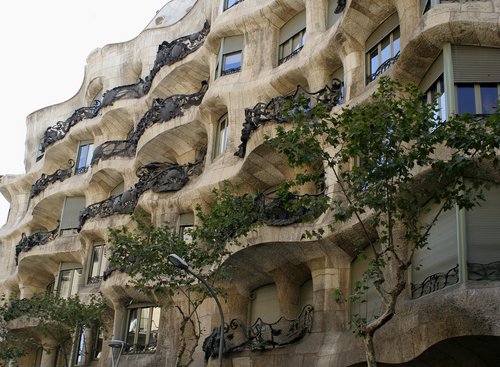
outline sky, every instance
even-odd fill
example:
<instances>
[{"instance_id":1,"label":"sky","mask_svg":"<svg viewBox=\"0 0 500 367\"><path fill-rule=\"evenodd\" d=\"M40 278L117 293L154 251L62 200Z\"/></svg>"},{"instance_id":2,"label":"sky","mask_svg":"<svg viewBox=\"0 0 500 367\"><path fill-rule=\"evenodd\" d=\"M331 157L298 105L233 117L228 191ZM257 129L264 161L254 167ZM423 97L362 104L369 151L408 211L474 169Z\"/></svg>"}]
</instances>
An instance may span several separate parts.
<instances>
[{"instance_id":1,"label":"sky","mask_svg":"<svg viewBox=\"0 0 500 367\"><path fill-rule=\"evenodd\" d=\"M27 115L41 108L68 100L77 93L82 83L87 56L96 48L107 44L124 42L134 38L144 29L168 0L87 0L83 1L55 0L5 0L0 3L0 43L1 47L0 66L1 82L3 86L0 90L0 124L2 128L0 136L0 175L24 173L24 146L26 131L25 119ZM0 226L6 222L9 204L0 193Z\"/></svg>"}]
</instances>

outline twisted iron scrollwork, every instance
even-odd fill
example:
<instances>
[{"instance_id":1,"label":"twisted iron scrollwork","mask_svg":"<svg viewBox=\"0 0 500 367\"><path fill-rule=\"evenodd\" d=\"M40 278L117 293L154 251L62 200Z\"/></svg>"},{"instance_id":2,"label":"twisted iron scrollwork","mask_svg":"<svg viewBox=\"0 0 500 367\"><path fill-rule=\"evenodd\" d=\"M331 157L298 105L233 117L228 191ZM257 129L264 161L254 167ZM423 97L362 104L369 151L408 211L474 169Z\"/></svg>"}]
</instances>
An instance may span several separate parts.
<instances>
[{"instance_id":1,"label":"twisted iron scrollwork","mask_svg":"<svg viewBox=\"0 0 500 367\"><path fill-rule=\"evenodd\" d=\"M291 344L300 340L307 334L311 332L313 317L313 305L306 305L296 319L290 320L282 317L273 323L267 323L259 318L248 328L240 319L233 319L230 323L225 325L224 336L224 352L227 353L245 350L264 350L276 348ZM203 344L203 350L205 353L205 362L211 357L214 358L218 357L218 351L220 340L219 329L215 328L211 335L206 338Z\"/></svg>"},{"instance_id":2,"label":"twisted iron scrollwork","mask_svg":"<svg viewBox=\"0 0 500 367\"><path fill-rule=\"evenodd\" d=\"M346 0L338 0L336 9L334 11L335 14L339 14L339 13L343 12L346 6Z\"/></svg>"},{"instance_id":3,"label":"twisted iron scrollwork","mask_svg":"<svg viewBox=\"0 0 500 367\"><path fill-rule=\"evenodd\" d=\"M167 163L153 162L145 165L139 168L136 173L139 178L138 182L131 188L120 194L116 195L97 203L87 206L80 214L79 223L80 230L88 219L98 217L104 218L116 214L129 214L133 212L141 195L146 191L151 190L158 193L176 191L180 190L187 182L192 175L199 175L202 171L202 167L206 153L206 147L199 152L195 162L182 165Z\"/></svg>"},{"instance_id":4,"label":"twisted iron scrollwork","mask_svg":"<svg viewBox=\"0 0 500 367\"><path fill-rule=\"evenodd\" d=\"M43 153L48 146L64 138L70 129L82 120L94 118L98 114L101 107L101 103L99 100L95 100L90 107L82 107L74 111L72 115L64 121L59 121L53 126L48 127L45 132L41 144L40 151Z\"/></svg>"},{"instance_id":5,"label":"twisted iron scrollwork","mask_svg":"<svg viewBox=\"0 0 500 367\"><path fill-rule=\"evenodd\" d=\"M40 178L33 184L31 189L30 198L34 198L43 191L50 185L58 181L61 182L72 176L72 169L74 165L74 161L70 159L68 162L70 168L64 169L59 169L50 175L42 174Z\"/></svg>"},{"instance_id":6,"label":"twisted iron scrollwork","mask_svg":"<svg viewBox=\"0 0 500 367\"><path fill-rule=\"evenodd\" d=\"M394 57L390 58L384 62L379 66L375 72L367 76L367 83L368 83L376 79L383 73L396 63L400 55L400 54L399 50Z\"/></svg>"},{"instance_id":7,"label":"twisted iron scrollwork","mask_svg":"<svg viewBox=\"0 0 500 367\"><path fill-rule=\"evenodd\" d=\"M34 233L28 236L24 233L22 233L21 239L16 246L16 252L15 257L16 265L18 265L18 257L21 252L28 252L33 248L37 246L41 246L46 244L51 241L57 238L59 233L59 226L53 230L48 232L43 231Z\"/></svg>"},{"instance_id":8,"label":"twisted iron scrollwork","mask_svg":"<svg viewBox=\"0 0 500 367\"><path fill-rule=\"evenodd\" d=\"M320 90L315 92L310 92L300 86L290 95L276 97L266 104L264 103L258 103L252 108L245 108L245 120L241 134L241 142L235 155L241 158L245 157L247 143L252 133L260 126L269 122L284 123L293 120L294 116L300 113L307 117L312 114L312 106L321 103L327 111L339 104L342 98L342 83L339 79L334 79L331 85L326 86Z\"/></svg>"},{"instance_id":9,"label":"twisted iron scrollwork","mask_svg":"<svg viewBox=\"0 0 500 367\"><path fill-rule=\"evenodd\" d=\"M211 27L206 20L204 26L201 30L190 35L181 37L171 42L165 41L159 45L153 67L145 79L140 78L136 83L128 85L116 87L103 93L102 107L111 106L116 100L125 99L140 98L147 94L151 88L152 82L156 75L163 66L171 65L179 61L195 51L203 44L206 37Z\"/></svg>"},{"instance_id":10,"label":"twisted iron scrollwork","mask_svg":"<svg viewBox=\"0 0 500 367\"><path fill-rule=\"evenodd\" d=\"M117 157L133 157L135 154L135 146L128 141L130 140L116 140L112 141L108 141L97 147L94 151L91 163L91 166L93 166L101 160L106 160L116 156Z\"/></svg>"},{"instance_id":11,"label":"twisted iron scrollwork","mask_svg":"<svg viewBox=\"0 0 500 367\"><path fill-rule=\"evenodd\" d=\"M483 281L487 280L492 281L500 281L500 261L495 261L497 262L487 263L489 264L469 263L467 264L468 274L468 280Z\"/></svg>"},{"instance_id":12,"label":"twisted iron scrollwork","mask_svg":"<svg viewBox=\"0 0 500 367\"><path fill-rule=\"evenodd\" d=\"M412 298L415 299L431 293L444 288L450 285L458 283L459 279L459 267L457 264L455 267L449 270L445 273L439 273L433 274L424 279L423 283L417 284L411 284L412 294Z\"/></svg>"},{"instance_id":13,"label":"twisted iron scrollwork","mask_svg":"<svg viewBox=\"0 0 500 367\"><path fill-rule=\"evenodd\" d=\"M149 92L154 78L160 69L164 66L174 64L199 48L203 43L210 29L209 21L206 21L202 30L186 36L181 37L171 42L165 41L159 45L153 67L145 79L139 78L139 81L133 84L123 86L119 86L107 91L103 94L102 101L96 100L88 107L82 107L74 111L72 115L64 121L59 121L55 125L48 127L44 134L41 144L40 150L42 154L48 146L64 138L71 128L84 119L91 119L97 116L100 110L104 107L112 105L117 100L128 98L140 98Z\"/></svg>"}]
</instances>

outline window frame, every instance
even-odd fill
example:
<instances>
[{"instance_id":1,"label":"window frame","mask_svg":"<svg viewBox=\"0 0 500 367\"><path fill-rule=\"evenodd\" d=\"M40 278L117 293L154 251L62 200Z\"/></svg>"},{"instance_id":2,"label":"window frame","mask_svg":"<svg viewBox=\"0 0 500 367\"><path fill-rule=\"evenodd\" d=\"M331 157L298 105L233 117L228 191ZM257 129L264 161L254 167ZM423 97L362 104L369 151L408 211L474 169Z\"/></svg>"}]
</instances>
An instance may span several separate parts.
<instances>
[{"instance_id":1,"label":"window frame","mask_svg":"<svg viewBox=\"0 0 500 367\"><path fill-rule=\"evenodd\" d=\"M436 113L442 121L446 121L448 117L447 104L446 98L447 98L444 78L444 74L442 73L427 89L425 92L426 96L426 101L428 104L435 103L438 110Z\"/></svg>"},{"instance_id":2,"label":"window frame","mask_svg":"<svg viewBox=\"0 0 500 367\"><path fill-rule=\"evenodd\" d=\"M83 174L87 172L91 165L92 160L94 152L94 145L93 141L81 141L78 146L76 158L74 174L76 175ZM83 152L82 152L84 148L87 148L84 158L84 162L80 162L82 157Z\"/></svg>"},{"instance_id":3,"label":"window frame","mask_svg":"<svg viewBox=\"0 0 500 367\"><path fill-rule=\"evenodd\" d=\"M57 287L56 293L57 297L67 299L72 297L78 293L80 287L80 281L75 284L75 272L80 271L80 280L83 275L83 269L81 266L67 267L61 265L58 276ZM69 271L70 279L68 283L70 286L68 294L64 296L61 293L61 289L62 279L63 275Z\"/></svg>"},{"instance_id":4,"label":"window frame","mask_svg":"<svg viewBox=\"0 0 500 367\"><path fill-rule=\"evenodd\" d=\"M233 74L241 71L242 59L242 50L238 50L240 51L235 51L223 54L222 57L222 63L221 67L220 76L223 76ZM227 58L236 55L240 55L239 66L232 68L226 68L226 62Z\"/></svg>"},{"instance_id":5,"label":"window frame","mask_svg":"<svg viewBox=\"0 0 500 367\"><path fill-rule=\"evenodd\" d=\"M214 136L214 141L212 157L214 159L219 156L223 154L226 150L228 145L229 127L229 123L228 114L226 113L219 119L215 127ZM221 135L221 124L226 124Z\"/></svg>"},{"instance_id":6,"label":"window frame","mask_svg":"<svg viewBox=\"0 0 500 367\"><path fill-rule=\"evenodd\" d=\"M227 4L231 1L229 0L223 0L223 12L235 6L244 1L245 0L237 0L235 1L230 5Z\"/></svg>"},{"instance_id":7,"label":"window frame","mask_svg":"<svg viewBox=\"0 0 500 367\"><path fill-rule=\"evenodd\" d=\"M483 110L481 87L487 86L485 85L492 86L496 85L497 93L497 102L500 98L500 83L495 82L489 83L483 82L471 83L457 82L454 87L455 87L457 114L464 114L469 112L460 111L459 95L459 91L461 86L469 85L473 86L474 99L474 103L475 113L470 113L473 115L488 115L492 113L485 113Z\"/></svg>"},{"instance_id":8,"label":"window frame","mask_svg":"<svg viewBox=\"0 0 500 367\"><path fill-rule=\"evenodd\" d=\"M125 347L122 354L152 354L156 352L161 318L161 307L148 305L136 305L128 308L127 311L127 319L126 319L124 335ZM140 329L140 324L142 317L142 310L146 309L150 310L145 331L144 350L137 351L137 344L139 339ZM150 336L151 338L153 317L155 310L159 310L160 314L159 315L156 333L156 345L154 346L154 350L147 350L148 345L151 343ZM137 311L135 321L136 319L135 330L130 331L131 316L134 311ZM133 344L128 344L129 336L133 331Z\"/></svg>"},{"instance_id":9,"label":"window frame","mask_svg":"<svg viewBox=\"0 0 500 367\"><path fill-rule=\"evenodd\" d=\"M87 277L87 284L97 284L101 282L103 278L104 273L106 269L107 262L106 253L106 243L96 243L92 246L92 250L90 254L89 265ZM97 275L92 276L94 268L94 261L93 261L96 248L101 248L100 255L97 266L98 268Z\"/></svg>"},{"instance_id":10,"label":"window frame","mask_svg":"<svg viewBox=\"0 0 500 367\"><path fill-rule=\"evenodd\" d=\"M278 66L288 61L296 56L303 48L305 44L306 38L306 26L298 32L294 34L279 45L278 50ZM298 35L300 42L298 43L298 47L294 48L293 43ZM284 50L286 46L290 46L290 53L284 54Z\"/></svg>"},{"instance_id":11,"label":"window frame","mask_svg":"<svg viewBox=\"0 0 500 367\"><path fill-rule=\"evenodd\" d=\"M372 47L365 53L365 66L366 84L368 84L376 79L396 62L399 57L401 48L400 43L401 35L400 26L399 24L395 27L383 37ZM382 52L385 48L381 46L388 41L390 49L390 57L386 59L383 59ZM372 56L376 51L377 62L377 66L375 70L372 70L372 62L373 58ZM396 52L395 45L398 41L399 46ZM395 36L396 32L398 34L397 39Z\"/></svg>"}]
</instances>

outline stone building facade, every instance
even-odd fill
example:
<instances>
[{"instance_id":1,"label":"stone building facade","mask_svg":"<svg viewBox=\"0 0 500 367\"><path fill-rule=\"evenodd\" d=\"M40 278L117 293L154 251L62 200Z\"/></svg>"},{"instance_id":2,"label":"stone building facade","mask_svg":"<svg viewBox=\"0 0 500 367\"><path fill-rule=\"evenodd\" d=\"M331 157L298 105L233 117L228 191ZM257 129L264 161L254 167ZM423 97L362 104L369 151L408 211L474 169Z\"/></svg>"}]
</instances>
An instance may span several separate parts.
<instances>
[{"instance_id":1,"label":"stone building facade","mask_svg":"<svg viewBox=\"0 0 500 367\"><path fill-rule=\"evenodd\" d=\"M38 110L28 116L24 175L3 175L0 190L12 205L8 219L0 231L0 292L7 296L25 298L50 290L63 297L78 293L83 297L101 291L110 307L112 319L106 330L87 330L78 351L77 365L109 366L113 356L108 340L124 340L127 344L119 366L176 366L176 316L173 307L157 308L152 300L125 286L125 275L116 272L105 278L108 228L130 224L132 212L142 208L156 225L168 222L182 230L196 224L194 209L225 179L242 185L249 193L258 190L269 193L281 182L294 174L283 157L264 144L264 136L273 134L284 99L293 100L296 92L329 102L333 110L365 101L376 88L376 79L382 74L417 85L432 98L438 93L442 117L456 113L488 114L495 107L500 91L500 1L388 0L174 0L166 5L140 35L125 43L107 45L89 55L83 83L76 95L68 101ZM361 343L348 327L353 311L370 317L377 312L377 302L368 293L366 302L357 306L336 302L332 292L337 288L347 293L365 266L349 250L359 228L347 223L322 241L303 241L303 231L329 224L329 216L322 216L304 225L282 217L270 222L247 238L248 246L234 252L227 261L238 269L223 307L227 320L237 319L249 327L260 317L264 329L279 320L280 336L276 336L276 348L251 347L226 353L223 366L353 366L365 360ZM435 251L416 253L423 270L413 270L395 317L376 337L379 359L385 363L419 366L499 366L500 329L500 189L490 190L483 205L471 212L460 210L447 212L432 231L430 242ZM18 364L22 366L57 367L58 351L31 350ZM201 318L205 338L219 321L214 303L205 302ZM204 365L201 342L191 366ZM335 179L326 175L327 186L334 187Z\"/></svg>"}]
</instances>

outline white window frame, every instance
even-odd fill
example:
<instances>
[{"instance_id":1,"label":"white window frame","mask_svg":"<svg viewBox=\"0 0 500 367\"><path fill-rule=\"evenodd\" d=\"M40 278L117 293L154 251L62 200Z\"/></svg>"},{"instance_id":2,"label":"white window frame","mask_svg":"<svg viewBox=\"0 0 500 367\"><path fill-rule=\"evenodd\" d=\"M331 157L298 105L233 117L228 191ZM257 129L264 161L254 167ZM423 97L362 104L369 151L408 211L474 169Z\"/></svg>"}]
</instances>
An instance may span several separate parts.
<instances>
[{"instance_id":1,"label":"white window frame","mask_svg":"<svg viewBox=\"0 0 500 367\"><path fill-rule=\"evenodd\" d=\"M227 148L228 142L229 129L229 125L228 114L226 113L219 119L215 127L214 135L213 154L213 159L224 153ZM224 127L222 130L221 127L224 123Z\"/></svg>"},{"instance_id":2,"label":"white window frame","mask_svg":"<svg viewBox=\"0 0 500 367\"><path fill-rule=\"evenodd\" d=\"M91 165L92 160L94 151L94 146L93 141L81 141L78 146L75 165L75 175L82 174L86 173ZM81 166L80 162L82 155L82 150L84 147L88 147L85 157L85 161Z\"/></svg>"}]
</instances>

